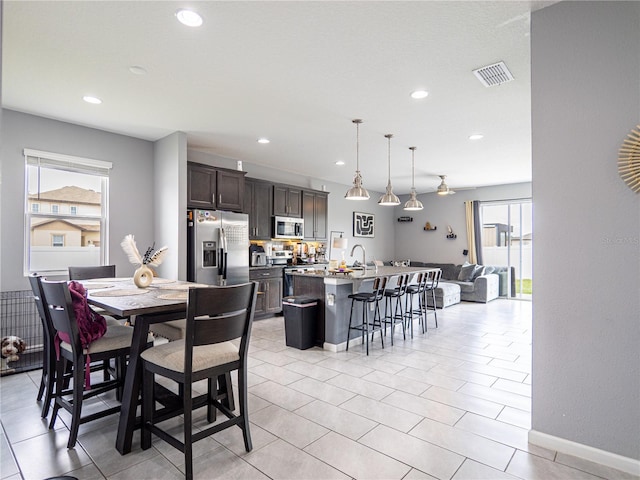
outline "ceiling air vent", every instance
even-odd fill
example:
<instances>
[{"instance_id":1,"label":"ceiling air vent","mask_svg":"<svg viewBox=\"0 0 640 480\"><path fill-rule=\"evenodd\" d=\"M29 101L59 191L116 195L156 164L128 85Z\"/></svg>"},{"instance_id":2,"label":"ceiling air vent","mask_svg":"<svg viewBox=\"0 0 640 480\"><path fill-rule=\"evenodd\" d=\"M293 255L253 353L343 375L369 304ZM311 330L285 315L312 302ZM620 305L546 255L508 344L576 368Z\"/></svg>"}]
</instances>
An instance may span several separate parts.
<instances>
[{"instance_id":1,"label":"ceiling air vent","mask_svg":"<svg viewBox=\"0 0 640 480\"><path fill-rule=\"evenodd\" d=\"M473 70L474 75L476 76L485 87L489 87L506 83L515 79L504 62L499 62L494 64L479 68L480 69Z\"/></svg>"}]
</instances>

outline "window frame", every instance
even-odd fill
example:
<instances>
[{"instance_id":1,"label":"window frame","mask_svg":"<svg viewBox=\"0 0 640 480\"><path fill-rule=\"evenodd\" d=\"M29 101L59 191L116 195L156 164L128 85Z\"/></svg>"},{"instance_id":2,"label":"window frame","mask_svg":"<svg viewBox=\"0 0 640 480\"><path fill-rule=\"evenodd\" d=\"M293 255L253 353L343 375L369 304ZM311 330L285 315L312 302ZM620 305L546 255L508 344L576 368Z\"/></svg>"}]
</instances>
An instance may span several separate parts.
<instances>
[{"instance_id":1,"label":"window frame","mask_svg":"<svg viewBox=\"0 0 640 480\"><path fill-rule=\"evenodd\" d=\"M111 162L36 150L25 148L23 152L25 159L25 178L24 203L23 272L26 277L36 271L31 268L31 226L34 219L72 220L77 222L79 218L99 222L100 228L100 265L105 265L109 263L109 176L112 166ZM76 212L71 214L71 207L66 214L59 208L59 213L43 213L40 201L36 213L29 208L29 169L34 166L40 169L46 169L72 172L99 177L101 198L100 214L89 214L79 215L75 204ZM65 275L69 272L66 267L48 270L38 269L38 273L53 275ZM53 237L51 237L51 245L53 245ZM66 239L63 240L66 245Z\"/></svg>"},{"instance_id":2,"label":"window frame","mask_svg":"<svg viewBox=\"0 0 640 480\"><path fill-rule=\"evenodd\" d=\"M65 245L65 235L63 234L53 234L52 232L51 237L51 246L56 247L64 247ZM57 245L56 242L56 237L60 237L61 241L61 245Z\"/></svg>"}]
</instances>

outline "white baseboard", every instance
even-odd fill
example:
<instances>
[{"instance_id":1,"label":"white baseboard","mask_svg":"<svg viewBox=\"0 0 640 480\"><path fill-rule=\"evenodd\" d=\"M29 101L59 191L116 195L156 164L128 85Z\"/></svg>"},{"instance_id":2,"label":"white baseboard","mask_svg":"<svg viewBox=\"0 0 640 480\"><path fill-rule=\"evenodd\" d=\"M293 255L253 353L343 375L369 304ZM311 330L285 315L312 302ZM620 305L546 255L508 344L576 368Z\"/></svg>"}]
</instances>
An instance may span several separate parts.
<instances>
[{"instance_id":1,"label":"white baseboard","mask_svg":"<svg viewBox=\"0 0 640 480\"><path fill-rule=\"evenodd\" d=\"M561 438L533 430L528 431L528 439L530 443L548 449L570 455L636 475L640 472L640 460L627 457Z\"/></svg>"},{"instance_id":2,"label":"white baseboard","mask_svg":"<svg viewBox=\"0 0 640 480\"><path fill-rule=\"evenodd\" d=\"M339 344L333 344L326 342L323 345L323 349L333 352L338 352L345 351L347 342L346 341ZM362 340L361 336L355 337L357 338L352 338L349 342L349 347L351 347L362 344Z\"/></svg>"}]
</instances>

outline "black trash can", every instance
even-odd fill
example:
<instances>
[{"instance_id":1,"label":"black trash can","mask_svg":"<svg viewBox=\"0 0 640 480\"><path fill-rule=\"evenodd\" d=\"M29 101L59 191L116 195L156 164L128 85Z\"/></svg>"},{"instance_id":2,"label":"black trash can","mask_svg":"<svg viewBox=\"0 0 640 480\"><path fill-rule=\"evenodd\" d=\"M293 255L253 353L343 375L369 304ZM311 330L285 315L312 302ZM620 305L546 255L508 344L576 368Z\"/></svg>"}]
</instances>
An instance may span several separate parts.
<instances>
[{"instance_id":1,"label":"black trash can","mask_svg":"<svg viewBox=\"0 0 640 480\"><path fill-rule=\"evenodd\" d=\"M283 298L283 310L285 321L285 327L286 345L292 347L303 350L314 347L316 339L318 301L316 298L301 296L291 296Z\"/></svg>"}]
</instances>

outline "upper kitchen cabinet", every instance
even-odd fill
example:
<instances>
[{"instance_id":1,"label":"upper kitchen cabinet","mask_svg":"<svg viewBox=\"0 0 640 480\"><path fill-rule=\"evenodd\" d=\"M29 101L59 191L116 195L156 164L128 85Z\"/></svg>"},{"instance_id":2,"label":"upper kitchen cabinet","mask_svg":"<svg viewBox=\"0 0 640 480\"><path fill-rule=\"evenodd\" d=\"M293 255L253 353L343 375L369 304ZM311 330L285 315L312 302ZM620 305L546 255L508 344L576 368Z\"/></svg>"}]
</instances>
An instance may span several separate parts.
<instances>
[{"instance_id":1,"label":"upper kitchen cabinet","mask_svg":"<svg viewBox=\"0 0 640 480\"><path fill-rule=\"evenodd\" d=\"M303 209L304 231L304 238L307 240L323 240L327 239L327 233L328 197L327 193L308 191L303 191Z\"/></svg>"},{"instance_id":2,"label":"upper kitchen cabinet","mask_svg":"<svg viewBox=\"0 0 640 480\"><path fill-rule=\"evenodd\" d=\"M295 217L300 218L302 215L302 193L301 189L293 188L289 186L281 185L275 185L273 191L273 215L280 216Z\"/></svg>"},{"instance_id":3,"label":"upper kitchen cabinet","mask_svg":"<svg viewBox=\"0 0 640 480\"><path fill-rule=\"evenodd\" d=\"M244 196L245 172L214 167L206 165L188 162L187 190L188 194L187 205L190 208L215 209L242 212L244 204Z\"/></svg>"},{"instance_id":4,"label":"upper kitchen cabinet","mask_svg":"<svg viewBox=\"0 0 640 480\"><path fill-rule=\"evenodd\" d=\"M272 216L272 196L273 184L265 181L264 181L249 178L245 179L244 202L244 211L249 215L249 236L251 240L267 240L271 238Z\"/></svg>"}]
</instances>

